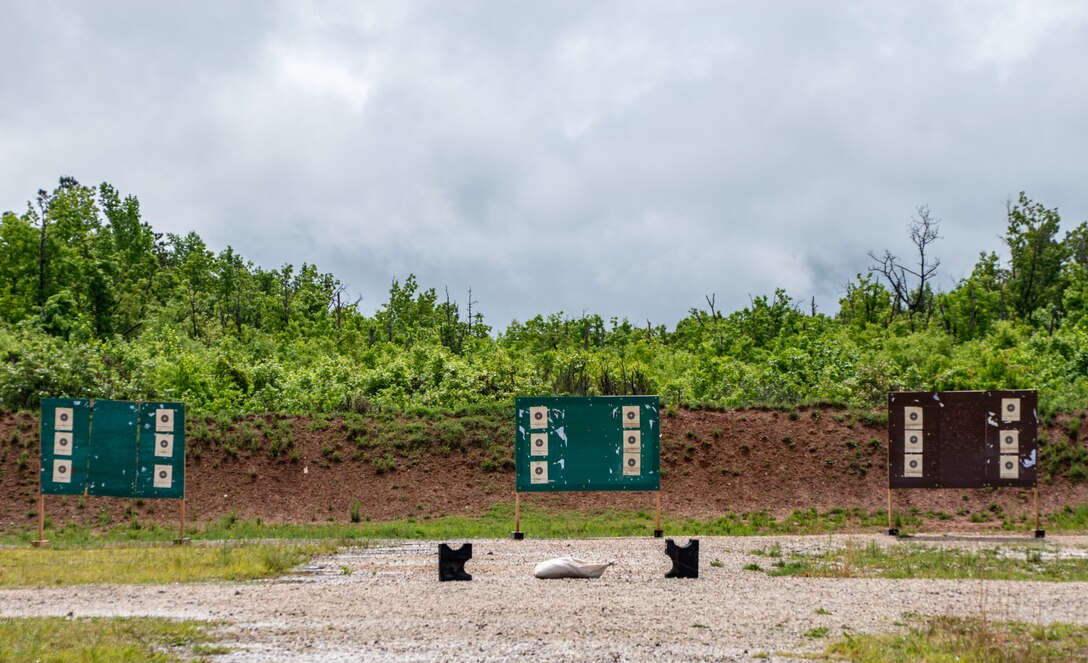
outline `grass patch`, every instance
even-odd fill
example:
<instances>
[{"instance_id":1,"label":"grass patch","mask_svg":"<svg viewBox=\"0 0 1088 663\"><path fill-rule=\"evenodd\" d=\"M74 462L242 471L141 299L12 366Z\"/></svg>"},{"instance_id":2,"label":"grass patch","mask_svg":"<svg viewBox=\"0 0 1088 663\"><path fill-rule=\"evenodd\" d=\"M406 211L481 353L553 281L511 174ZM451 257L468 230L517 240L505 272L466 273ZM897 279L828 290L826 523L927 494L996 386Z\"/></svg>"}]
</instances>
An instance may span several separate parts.
<instances>
[{"instance_id":1,"label":"grass patch","mask_svg":"<svg viewBox=\"0 0 1088 663\"><path fill-rule=\"evenodd\" d=\"M209 622L177 621L160 618L90 618L35 617L31 618L0 618L0 661L46 661L161 662L191 660L193 656L228 652L225 648L210 645L217 639L208 630L215 625Z\"/></svg>"},{"instance_id":2,"label":"grass patch","mask_svg":"<svg viewBox=\"0 0 1088 663\"><path fill-rule=\"evenodd\" d=\"M790 554L776 562L766 573L775 576L855 577L902 579L964 579L1058 581L1088 581L1088 558L1063 558L1049 552L1047 548L1033 545L992 547L973 550L909 544L884 547L875 541L860 547L849 542L844 548L837 547L818 554Z\"/></svg>"},{"instance_id":3,"label":"grass patch","mask_svg":"<svg viewBox=\"0 0 1088 663\"><path fill-rule=\"evenodd\" d=\"M334 552L340 546L331 542L282 545L270 543L210 546L165 546L17 549L4 551L3 560L0 564L0 587L37 587L116 583L135 584L157 584L224 580L237 581L279 576L316 555Z\"/></svg>"},{"instance_id":4,"label":"grass patch","mask_svg":"<svg viewBox=\"0 0 1088 663\"><path fill-rule=\"evenodd\" d=\"M894 635L864 635L846 634L843 639L828 646L828 657L864 662L889 661L1015 661L1030 662L1084 660L1088 655L1088 627L1058 623L1046 625L989 621L981 617L957 617L940 616L923 619L913 618L906 633Z\"/></svg>"}]
</instances>

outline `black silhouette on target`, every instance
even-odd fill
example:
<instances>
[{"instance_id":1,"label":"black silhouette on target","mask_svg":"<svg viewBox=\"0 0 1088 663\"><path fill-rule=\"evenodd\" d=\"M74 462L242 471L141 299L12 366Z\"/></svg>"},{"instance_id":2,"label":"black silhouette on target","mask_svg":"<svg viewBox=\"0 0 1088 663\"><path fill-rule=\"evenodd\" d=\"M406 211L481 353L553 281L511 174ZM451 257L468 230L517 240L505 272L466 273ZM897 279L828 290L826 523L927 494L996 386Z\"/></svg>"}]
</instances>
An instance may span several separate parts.
<instances>
[{"instance_id":1,"label":"black silhouette on target","mask_svg":"<svg viewBox=\"0 0 1088 663\"><path fill-rule=\"evenodd\" d=\"M160 471L159 473L159 477L160 479L164 479L168 476L167 475L166 471Z\"/></svg>"},{"instance_id":2,"label":"black silhouette on target","mask_svg":"<svg viewBox=\"0 0 1088 663\"><path fill-rule=\"evenodd\" d=\"M64 474L67 472L67 468L65 465L62 465L58 466L58 471L60 474Z\"/></svg>"}]
</instances>

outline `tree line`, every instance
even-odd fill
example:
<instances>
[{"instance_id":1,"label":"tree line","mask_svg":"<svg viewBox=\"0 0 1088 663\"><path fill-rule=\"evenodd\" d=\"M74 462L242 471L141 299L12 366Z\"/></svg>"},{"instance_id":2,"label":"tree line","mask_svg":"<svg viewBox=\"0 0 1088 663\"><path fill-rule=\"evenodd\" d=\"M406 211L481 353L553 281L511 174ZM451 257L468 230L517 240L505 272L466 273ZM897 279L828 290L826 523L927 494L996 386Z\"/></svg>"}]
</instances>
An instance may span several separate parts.
<instances>
[{"instance_id":1,"label":"tree line","mask_svg":"<svg viewBox=\"0 0 1088 663\"><path fill-rule=\"evenodd\" d=\"M454 408L531 393L570 394L660 393L667 403L719 407L790 407L819 402L872 406L896 389L1040 388L1044 408L1071 409L1088 407L1088 226L1083 223L1061 236L1059 213L1021 194L1006 209L1004 240L1009 257L983 252L969 275L946 292L935 288L941 223L927 207L918 208L907 229L915 252L903 259L889 251L869 252L870 263L848 283L834 315L805 309L783 290L753 298L749 307L728 313L717 310L712 293L672 327L595 315L541 314L493 331L470 292L462 305L444 289L422 287L413 276L391 282L386 302L366 316L338 278L308 263L270 269L251 263L230 245L216 254L197 234L159 234L143 219L138 199L104 183L94 188L64 176L52 191L40 190L21 213L6 212L0 221L0 404L12 409L35 408L40 398L59 395L183 400L196 410L311 412L411 406Z\"/></svg>"}]
</instances>

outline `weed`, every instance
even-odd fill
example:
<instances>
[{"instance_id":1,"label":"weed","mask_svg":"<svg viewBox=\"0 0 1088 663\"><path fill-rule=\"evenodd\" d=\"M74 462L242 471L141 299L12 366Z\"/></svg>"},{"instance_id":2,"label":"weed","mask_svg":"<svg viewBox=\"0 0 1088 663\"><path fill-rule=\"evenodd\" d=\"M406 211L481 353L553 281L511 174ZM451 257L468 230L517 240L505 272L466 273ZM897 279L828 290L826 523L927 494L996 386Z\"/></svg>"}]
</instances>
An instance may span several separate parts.
<instances>
[{"instance_id":1,"label":"weed","mask_svg":"<svg viewBox=\"0 0 1088 663\"><path fill-rule=\"evenodd\" d=\"M711 560L710 565L712 567L716 567L716 568L724 566L722 561L718 559L713 559L715 560Z\"/></svg>"},{"instance_id":2,"label":"weed","mask_svg":"<svg viewBox=\"0 0 1088 663\"><path fill-rule=\"evenodd\" d=\"M747 564L742 567L743 570L754 571L763 571L762 567L757 563L752 562Z\"/></svg>"},{"instance_id":3,"label":"weed","mask_svg":"<svg viewBox=\"0 0 1088 663\"><path fill-rule=\"evenodd\" d=\"M832 615L831 611L830 611L822 607L815 610L815 614L820 615Z\"/></svg>"},{"instance_id":4,"label":"weed","mask_svg":"<svg viewBox=\"0 0 1088 663\"><path fill-rule=\"evenodd\" d=\"M815 639L828 637L830 632L828 627L822 626L815 627L807 631L802 635L805 637Z\"/></svg>"},{"instance_id":5,"label":"weed","mask_svg":"<svg viewBox=\"0 0 1088 663\"><path fill-rule=\"evenodd\" d=\"M355 523L361 522L361 505L360 501L356 500L352 504L350 510L350 522Z\"/></svg>"}]
</instances>

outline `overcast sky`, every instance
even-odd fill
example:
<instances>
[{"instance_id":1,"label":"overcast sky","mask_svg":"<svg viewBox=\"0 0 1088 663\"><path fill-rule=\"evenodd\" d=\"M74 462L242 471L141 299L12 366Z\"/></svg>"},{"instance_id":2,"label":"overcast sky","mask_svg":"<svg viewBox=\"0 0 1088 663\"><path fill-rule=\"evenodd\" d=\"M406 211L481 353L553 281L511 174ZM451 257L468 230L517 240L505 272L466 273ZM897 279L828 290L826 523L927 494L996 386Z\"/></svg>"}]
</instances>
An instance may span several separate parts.
<instances>
[{"instance_id":1,"label":"overcast sky","mask_svg":"<svg viewBox=\"0 0 1088 663\"><path fill-rule=\"evenodd\" d=\"M584 2L60 2L0 0L0 209L21 212L39 188L53 189L62 174L92 185L105 181L140 199L145 220L161 232L198 232L216 253L229 245L265 268L309 262L345 281L368 313L382 304L391 279L415 273L424 286L447 287L463 306L469 287L492 326L551 312L592 312L670 326L712 292L725 312L779 288L832 314L847 281L870 265L868 250L909 255L908 223L920 204L942 220L940 287L945 290L970 271L980 251L1002 250L1006 200L1021 192L1061 213L1065 231L1088 218L1088 2L1064 2Z\"/></svg>"}]
</instances>

